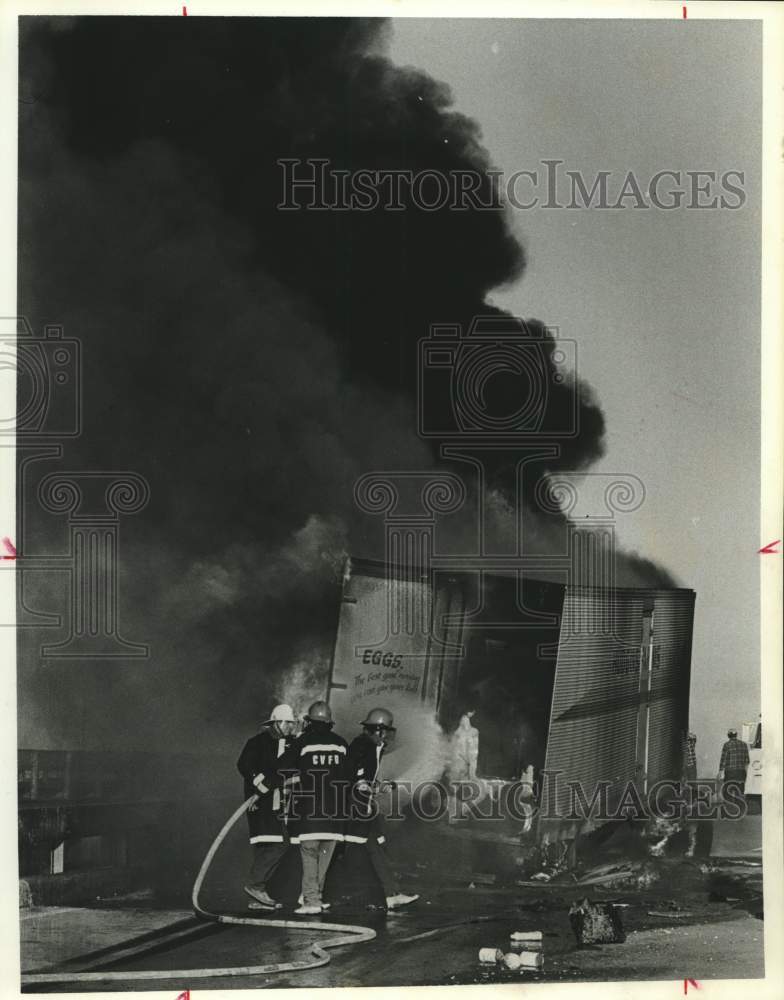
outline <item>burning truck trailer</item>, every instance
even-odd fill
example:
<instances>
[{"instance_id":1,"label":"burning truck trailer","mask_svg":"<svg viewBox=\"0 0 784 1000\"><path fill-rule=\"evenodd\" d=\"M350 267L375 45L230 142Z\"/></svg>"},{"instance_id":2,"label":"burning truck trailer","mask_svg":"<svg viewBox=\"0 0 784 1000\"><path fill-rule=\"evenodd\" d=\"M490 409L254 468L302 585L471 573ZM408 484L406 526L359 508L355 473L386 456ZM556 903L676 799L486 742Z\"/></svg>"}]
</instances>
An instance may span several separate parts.
<instances>
[{"instance_id":1,"label":"burning truck trailer","mask_svg":"<svg viewBox=\"0 0 784 1000\"><path fill-rule=\"evenodd\" d=\"M520 845L560 855L561 864L574 863L580 839L615 817L630 793L643 803L657 782L680 780L684 737L688 730L690 673L695 592L678 588L595 588L483 572L430 572L355 558L347 562L328 693L339 730L351 731L369 710L380 704L392 710L399 733L396 750L384 758L384 779L432 783L442 778L462 803L479 789L503 799L513 786L522 787L523 815L513 824ZM465 736L474 743L474 766L463 757L464 774L453 758ZM606 794L602 816L584 807ZM493 837L486 824L480 837Z\"/></svg>"}]
</instances>

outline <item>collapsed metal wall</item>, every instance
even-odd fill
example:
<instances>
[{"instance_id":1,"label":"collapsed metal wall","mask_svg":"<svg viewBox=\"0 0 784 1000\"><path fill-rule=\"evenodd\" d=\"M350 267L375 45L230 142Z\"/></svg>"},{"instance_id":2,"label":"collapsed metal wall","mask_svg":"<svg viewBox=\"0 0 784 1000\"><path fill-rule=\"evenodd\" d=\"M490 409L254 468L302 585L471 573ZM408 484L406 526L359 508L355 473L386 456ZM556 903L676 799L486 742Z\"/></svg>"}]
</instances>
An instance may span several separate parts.
<instances>
[{"instance_id":1,"label":"collapsed metal wall","mask_svg":"<svg viewBox=\"0 0 784 1000\"><path fill-rule=\"evenodd\" d=\"M589 803L601 781L609 781L608 804L613 810L630 783L643 795L657 780L679 778L682 739L687 728L694 593L688 590L653 590L568 588L565 598L558 653L545 771L563 775L563 780L550 779L546 813L564 818L542 819L539 827L557 837L572 836L583 824L567 821L576 799L566 782L576 782Z\"/></svg>"}]
</instances>

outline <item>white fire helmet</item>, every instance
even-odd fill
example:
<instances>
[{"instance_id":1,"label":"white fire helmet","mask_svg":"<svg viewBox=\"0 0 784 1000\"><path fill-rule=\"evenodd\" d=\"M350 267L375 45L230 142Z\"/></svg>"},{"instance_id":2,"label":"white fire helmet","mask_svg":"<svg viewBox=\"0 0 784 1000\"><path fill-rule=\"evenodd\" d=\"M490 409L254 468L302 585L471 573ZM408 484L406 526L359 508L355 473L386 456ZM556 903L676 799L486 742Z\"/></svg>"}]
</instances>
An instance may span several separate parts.
<instances>
[{"instance_id":1,"label":"white fire helmet","mask_svg":"<svg viewBox=\"0 0 784 1000\"><path fill-rule=\"evenodd\" d=\"M286 704L280 704L274 708L269 719L262 725L268 725L275 722L288 722L295 723L296 719L292 707Z\"/></svg>"}]
</instances>

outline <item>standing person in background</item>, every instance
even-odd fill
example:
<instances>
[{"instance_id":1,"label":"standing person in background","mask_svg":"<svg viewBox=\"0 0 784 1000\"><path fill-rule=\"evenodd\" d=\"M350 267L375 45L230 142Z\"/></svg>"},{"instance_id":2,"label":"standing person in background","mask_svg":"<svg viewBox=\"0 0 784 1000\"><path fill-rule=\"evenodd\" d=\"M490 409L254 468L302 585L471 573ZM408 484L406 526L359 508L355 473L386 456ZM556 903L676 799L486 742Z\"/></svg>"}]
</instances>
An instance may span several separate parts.
<instances>
[{"instance_id":1,"label":"standing person in background","mask_svg":"<svg viewBox=\"0 0 784 1000\"><path fill-rule=\"evenodd\" d=\"M695 733L689 732L684 744L683 750L682 771L682 781L687 782L692 782L697 780L696 746L697 738Z\"/></svg>"},{"instance_id":2,"label":"standing person in background","mask_svg":"<svg viewBox=\"0 0 784 1000\"><path fill-rule=\"evenodd\" d=\"M719 780L723 779L722 792L723 798L725 789L731 784L739 786L740 795L744 794L747 769L749 762L749 754L747 744L737 738L737 729L731 728L727 732L728 740L723 744L719 766Z\"/></svg>"},{"instance_id":3,"label":"standing person in background","mask_svg":"<svg viewBox=\"0 0 784 1000\"><path fill-rule=\"evenodd\" d=\"M331 709L326 701L315 701L304 717L306 725L302 733L292 744L285 758L285 770L292 769L295 780L289 815L292 831L292 843L299 843L302 863L302 893L295 914L317 915L331 906L322 897L326 877L336 843L343 840L344 814L343 782L345 773L348 747L346 740L332 731L333 721Z\"/></svg>"},{"instance_id":4,"label":"standing person in background","mask_svg":"<svg viewBox=\"0 0 784 1000\"><path fill-rule=\"evenodd\" d=\"M385 897L387 909L394 909L418 900L419 895L407 895L402 893L383 846L385 839L382 823L374 799L377 792L385 789L380 777L381 760L387 743L395 731L392 713L383 708L375 708L369 712L361 725L363 730L351 743L348 754L348 776L351 786L349 809L351 813L345 836L346 842L365 845L374 871L382 887Z\"/></svg>"},{"instance_id":5,"label":"standing person in background","mask_svg":"<svg viewBox=\"0 0 784 1000\"><path fill-rule=\"evenodd\" d=\"M259 798L250 807L247 814L253 857L249 883L243 889L260 908L274 910L282 905L267 892L267 884L288 850L289 843L282 808L283 804L282 793L285 777L280 770L281 760L289 746L296 724L294 713L290 706L282 704L275 707L270 717L262 726L260 733L247 741L237 762L237 767L244 780L244 794L246 799L255 793Z\"/></svg>"}]
</instances>

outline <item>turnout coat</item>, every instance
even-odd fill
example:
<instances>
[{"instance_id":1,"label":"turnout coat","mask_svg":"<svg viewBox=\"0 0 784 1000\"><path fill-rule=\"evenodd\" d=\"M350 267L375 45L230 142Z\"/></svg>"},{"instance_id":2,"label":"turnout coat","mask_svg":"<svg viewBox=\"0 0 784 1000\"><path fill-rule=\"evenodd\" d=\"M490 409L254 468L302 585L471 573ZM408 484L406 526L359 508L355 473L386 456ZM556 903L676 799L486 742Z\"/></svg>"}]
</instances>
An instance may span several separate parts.
<instances>
[{"instance_id":1,"label":"turnout coat","mask_svg":"<svg viewBox=\"0 0 784 1000\"><path fill-rule=\"evenodd\" d=\"M294 843L312 840L343 840L345 820L347 742L326 724L311 721L286 753L284 768L286 774L291 776L293 791L289 813L289 825Z\"/></svg>"},{"instance_id":2,"label":"turnout coat","mask_svg":"<svg viewBox=\"0 0 784 1000\"><path fill-rule=\"evenodd\" d=\"M382 845L385 841L382 824L374 800L376 784L380 779L380 769L384 748L376 744L372 738L363 732L356 737L349 745L347 765L349 787L348 818L344 840L349 843L366 844L370 838ZM372 786L368 790L365 785Z\"/></svg>"},{"instance_id":3,"label":"turnout coat","mask_svg":"<svg viewBox=\"0 0 784 1000\"><path fill-rule=\"evenodd\" d=\"M287 840L285 817L284 782L285 776L280 769L285 754L291 743L291 739L275 737L269 727L265 727L260 733L247 741L237 762L237 767L244 780L244 795L246 799L255 793L260 797L247 813L250 840L250 844L269 843L280 843Z\"/></svg>"}]
</instances>

